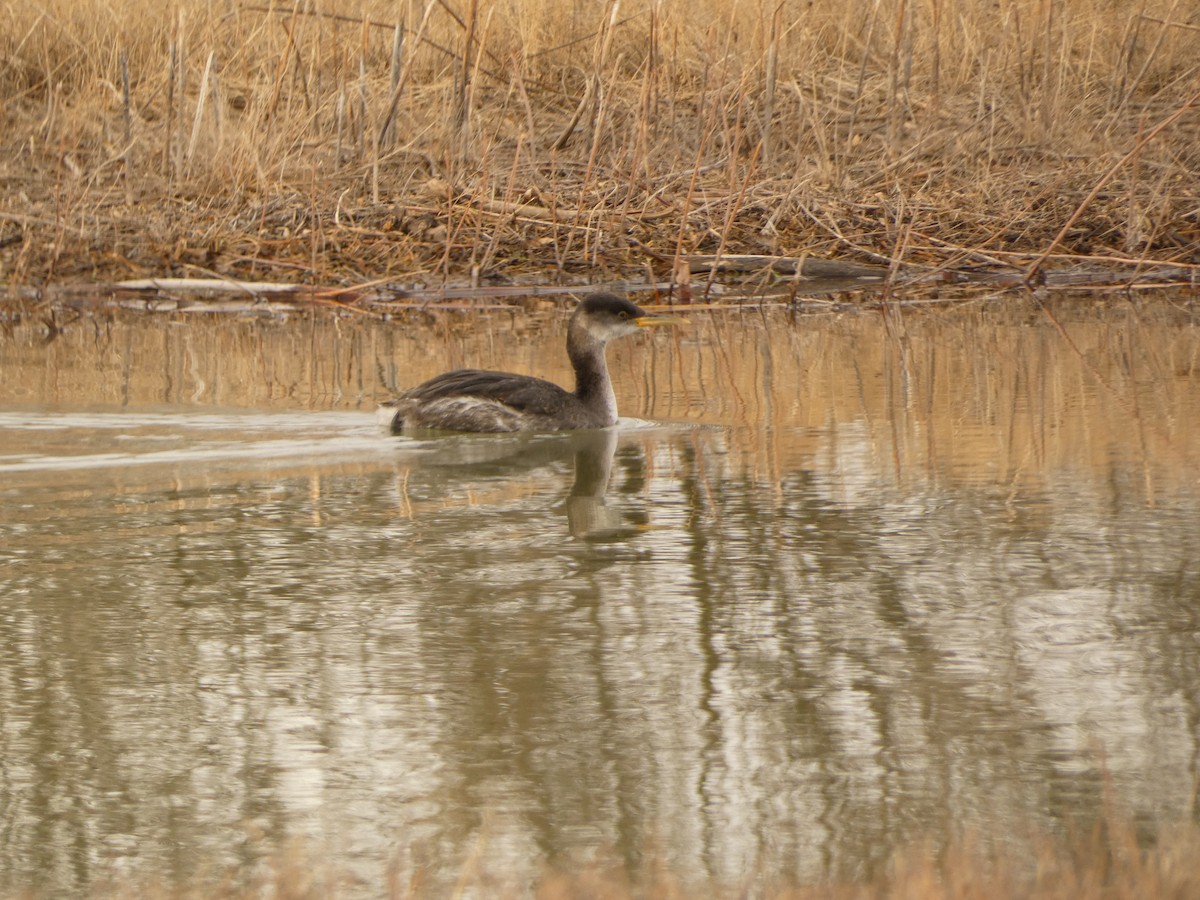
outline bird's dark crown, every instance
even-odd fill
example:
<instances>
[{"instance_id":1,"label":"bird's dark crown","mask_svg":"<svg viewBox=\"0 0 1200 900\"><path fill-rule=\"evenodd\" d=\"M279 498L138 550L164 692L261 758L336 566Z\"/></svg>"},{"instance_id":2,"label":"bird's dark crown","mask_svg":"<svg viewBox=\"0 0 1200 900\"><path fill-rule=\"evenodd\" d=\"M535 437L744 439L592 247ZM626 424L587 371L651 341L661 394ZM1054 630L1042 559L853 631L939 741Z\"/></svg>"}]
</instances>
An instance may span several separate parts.
<instances>
[{"instance_id":1,"label":"bird's dark crown","mask_svg":"<svg viewBox=\"0 0 1200 900\"><path fill-rule=\"evenodd\" d=\"M633 320L647 316L646 312L630 301L609 293L595 293L587 296L580 302L577 313L587 315L607 315L617 318Z\"/></svg>"}]
</instances>

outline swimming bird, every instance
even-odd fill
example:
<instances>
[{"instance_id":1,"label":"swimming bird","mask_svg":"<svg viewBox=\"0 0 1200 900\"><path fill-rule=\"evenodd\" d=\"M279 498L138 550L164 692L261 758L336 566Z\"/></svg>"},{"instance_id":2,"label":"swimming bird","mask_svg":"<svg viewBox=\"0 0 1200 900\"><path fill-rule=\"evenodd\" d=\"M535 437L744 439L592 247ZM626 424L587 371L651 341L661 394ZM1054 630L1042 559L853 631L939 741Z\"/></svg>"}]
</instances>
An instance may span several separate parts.
<instances>
[{"instance_id":1,"label":"swimming bird","mask_svg":"<svg viewBox=\"0 0 1200 900\"><path fill-rule=\"evenodd\" d=\"M583 298L570 318L567 336L567 352L575 374L575 390L569 391L549 381L528 375L470 369L455 370L435 377L381 405L380 417L394 434L412 428L475 432L554 431L602 428L616 424L618 416L616 401L605 358L607 342L638 332L641 328L682 323L678 317L651 315L629 301L608 293L596 293Z\"/></svg>"}]
</instances>

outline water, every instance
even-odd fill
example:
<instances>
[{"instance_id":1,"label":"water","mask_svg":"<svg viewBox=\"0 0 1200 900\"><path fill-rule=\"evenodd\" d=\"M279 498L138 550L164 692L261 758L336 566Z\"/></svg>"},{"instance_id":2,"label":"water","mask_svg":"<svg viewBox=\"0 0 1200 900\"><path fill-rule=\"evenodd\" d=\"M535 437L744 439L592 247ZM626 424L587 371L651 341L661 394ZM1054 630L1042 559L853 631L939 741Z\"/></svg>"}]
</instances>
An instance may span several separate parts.
<instances>
[{"instance_id":1,"label":"water","mask_svg":"<svg viewBox=\"0 0 1200 900\"><path fill-rule=\"evenodd\" d=\"M294 852L335 872L345 895L379 895L391 870L403 885L417 871L434 896L464 874L519 885L549 867L573 868L598 854L634 870L654 856L691 880L743 883L750 873L810 879L870 875L900 846L973 832L994 840L1087 825L1109 792L1145 828L1195 817L1200 685L1200 320L1187 306L1116 304L1059 309L1059 326L1030 308L817 316L696 314L689 328L612 348L623 422L615 431L561 436L396 438L378 432L371 411L388 390L462 363L534 371L566 381L560 317L522 314L385 323L332 320L81 319L50 340L38 324L14 326L0 344L0 888L80 895L113 876L186 883L220 874L249 879L271 858Z\"/></svg>"}]
</instances>

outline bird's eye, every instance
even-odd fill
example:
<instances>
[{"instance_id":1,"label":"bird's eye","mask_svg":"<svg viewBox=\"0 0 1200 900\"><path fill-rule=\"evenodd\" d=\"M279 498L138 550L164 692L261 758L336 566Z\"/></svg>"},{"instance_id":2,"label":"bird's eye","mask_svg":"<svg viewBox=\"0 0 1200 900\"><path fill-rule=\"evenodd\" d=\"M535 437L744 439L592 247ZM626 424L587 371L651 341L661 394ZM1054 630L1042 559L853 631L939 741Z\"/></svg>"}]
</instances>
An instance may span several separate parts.
<instances>
[{"instance_id":1,"label":"bird's eye","mask_svg":"<svg viewBox=\"0 0 1200 900\"><path fill-rule=\"evenodd\" d=\"M620 311L618 315L619 315L619 318L623 319L627 319L628 317L628 313L624 311Z\"/></svg>"}]
</instances>

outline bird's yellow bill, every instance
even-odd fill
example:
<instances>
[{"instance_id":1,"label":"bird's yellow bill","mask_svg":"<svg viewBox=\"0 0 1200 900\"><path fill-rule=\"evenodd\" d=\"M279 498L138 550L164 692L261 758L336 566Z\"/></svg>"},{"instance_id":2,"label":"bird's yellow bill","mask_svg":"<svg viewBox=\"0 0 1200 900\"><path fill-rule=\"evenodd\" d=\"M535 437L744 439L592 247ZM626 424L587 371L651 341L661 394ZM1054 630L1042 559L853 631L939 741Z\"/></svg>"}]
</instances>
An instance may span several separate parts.
<instances>
[{"instance_id":1,"label":"bird's yellow bill","mask_svg":"<svg viewBox=\"0 0 1200 900\"><path fill-rule=\"evenodd\" d=\"M660 315L648 315L633 319L634 324L643 328L647 327L677 325L687 324L687 319L678 316Z\"/></svg>"}]
</instances>

